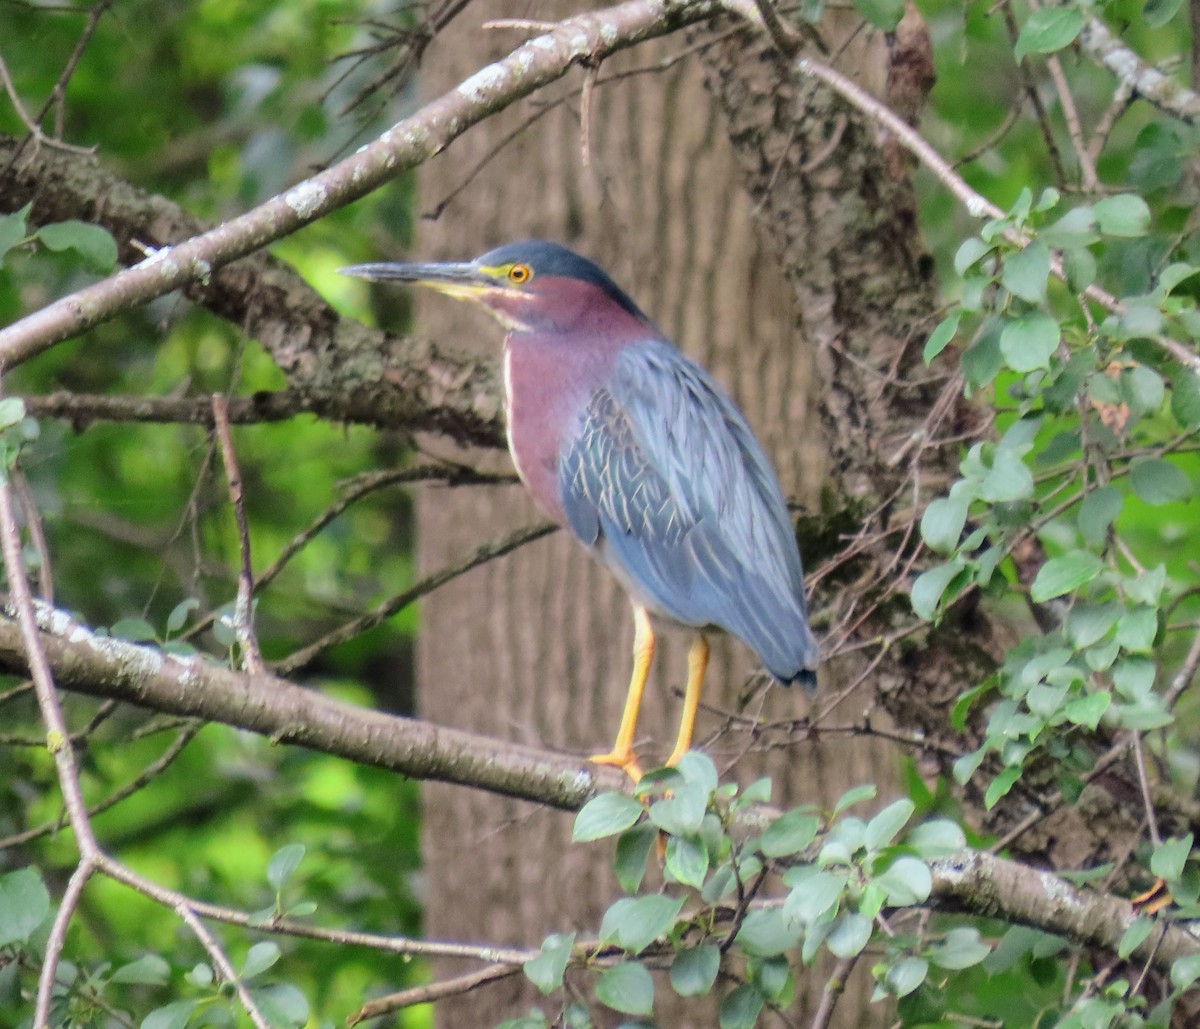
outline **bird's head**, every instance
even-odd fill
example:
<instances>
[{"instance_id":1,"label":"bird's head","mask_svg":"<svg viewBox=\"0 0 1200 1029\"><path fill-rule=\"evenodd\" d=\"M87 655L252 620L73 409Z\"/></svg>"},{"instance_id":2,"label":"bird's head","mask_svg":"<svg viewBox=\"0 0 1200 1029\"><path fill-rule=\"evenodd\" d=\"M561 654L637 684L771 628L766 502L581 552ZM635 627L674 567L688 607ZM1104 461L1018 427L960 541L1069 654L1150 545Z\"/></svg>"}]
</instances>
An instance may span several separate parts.
<instances>
[{"instance_id":1,"label":"bird's head","mask_svg":"<svg viewBox=\"0 0 1200 1029\"><path fill-rule=\"evenodd\" d=\"M340 273L373 281L409 282L427 286L453 297L475 303L487 310L510 331L565 333L585 326L593 332L657 334L649 320L600 267L561 245L544 241L525 241L503 245L469 262L433 263L372 263L341 268Z\"/></svg>"}]
</instances>

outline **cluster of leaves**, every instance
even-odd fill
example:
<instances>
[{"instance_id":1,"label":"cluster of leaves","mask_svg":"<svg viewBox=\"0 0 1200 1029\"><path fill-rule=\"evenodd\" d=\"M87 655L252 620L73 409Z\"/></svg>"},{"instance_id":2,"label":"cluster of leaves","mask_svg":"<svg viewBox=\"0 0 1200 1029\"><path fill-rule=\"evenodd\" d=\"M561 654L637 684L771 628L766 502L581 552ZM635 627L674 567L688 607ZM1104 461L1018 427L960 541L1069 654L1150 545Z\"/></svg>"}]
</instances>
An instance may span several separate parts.
<instances>
[{"instance_id":1,"label":"cluster of leaves","mask_svg":"<svg viewBox=\"0 0 1200 1029\"><path fill-rule=\"evenodd\" d=\"M996 595L1024 587L1012 582L1010 557L1017 546L1035 537L1053 552L1026 587L1029 602L1053 608L1059 624L1049 632L1029 635L1011 651L996 675L960 700L953 719L963 729L968 709L984 695L999 694L986 722L984 743L955 768L962 782L992 753L1001 767L987 791L986 802L991 807L1018 781L1028 756L1038 747L1071 764L1071 728L1094 730L1102 720L1127 729L1146 730L1170 725L1173 716L1156 690L1156 654L1176 595L1164 564L1148 569L1114 546L1113 526L1132 503L1160 507L1190 499L1193 481L1181 467L1189 438L1200 426L1200 378L1160 343L1164 333L1193 342L1200 337L1196 296L1200 267L1184 260L1168 263L1140 293L1122 296L1120 309L1096 323L1077 305L1073 317L1050 313L1093 286L1100 257L1108 267L1128 259L1128 242L1141 242L1150 230L1150 211L1140 197L1121 195L1072 209L1046 224L1061 198L1049 189L1036 204L1027 190L1010 212L961 245L955 263L964 283L960 307L936 329L925 351L930 360L958 334L968 341L960 356L963 377L971 389L1006 387L1013 405L1000 440L971 446L947 495L928 504L921 522L922 540L948 560L925 571L912 588L913 607L921 617L934 618L967 589L979 588ZM1059 259L1067 284L1059 288L1051 274Z\"/></svg>"},{"instance_id":2,"label":"cluster of leaves","mask_svg":"<svg viewBox=\"0 0 1200 1029\"><path fill-rule=\"evenodd\" d=\"M739 791L735 784L720 784L711 761L692 751L674 768L649 773L638 785L635 797L609 792L590 801L577 815L573 837L580 842L616 837L614 872L626 895L607 909L596 940L577 944L574 934L550 936L524 971L546 995L561 988L568 966L595 973L594 997L606 1007L642 1019L653 1014L655 986L651 970L666 970L671 988L684 998L713 993L721 977L734 985L724 991L719 1008L721 1029L750 1029L765 1005L787 1005L795 989L790 955L810 966L824 950L840 958L858 957L877 935L884 910L897 911L925 903L931 890L930 860L959 851L966 843L960 828L946 820L933 820L917 826L900 840L916 809L909 799L897 800L867 820L846 814L850 808L875 797L874 786L851 789L827 812L807 805L775 816L762 828L761 808L770 801L771 782L764 778ZM942 932L886 935L873 966L877 999L910 996L926 982L932 967L951 972L981 963L991 950L973 927L955 927ZM641 893L649 856L659 850L665 881L663 889ZM580 1027L591 1025L586 1007L575 1002L563 1010L564 1024ZM505 1029L542 1029L546 1016L537 1012L503 1024Z\"/></svg>"},{"instance_id":3,"label":"cluster of leaves","mask_svg":"<svg viewBox=\"0 0 1200 1029\"><path fill-rule=\"evenodd\" d=\"M158 996L177 998L150 1010L140 1022L141 1029L178 1029L201 1024L217 1028L235 1026L240 1008L232 983L222 980L206 960L187 967L174 967L159 954L151 953L117 965L106 961L82 966L66 960L59 965L52 1007L51 1024L69 1027L94 1025L118 1011L135 1010ZM40 874L30 866L0 876L0 1009L20 1010L21 972L41 967L52 915L50 896ZM295 984L266 975L279 962L283 952L274 940L262 940L249 946L235 971L268 1022L277 1029L298 1029L307 1023L310 1009L303 991ZM297 918L313 913L317 905L307 900L285 908L282 894L304 855L304 846L290 843L270 858L266 878L274 893L274 903L256 914L253 924L264 925L279 917Z\"/></svg>"}]
</instances>

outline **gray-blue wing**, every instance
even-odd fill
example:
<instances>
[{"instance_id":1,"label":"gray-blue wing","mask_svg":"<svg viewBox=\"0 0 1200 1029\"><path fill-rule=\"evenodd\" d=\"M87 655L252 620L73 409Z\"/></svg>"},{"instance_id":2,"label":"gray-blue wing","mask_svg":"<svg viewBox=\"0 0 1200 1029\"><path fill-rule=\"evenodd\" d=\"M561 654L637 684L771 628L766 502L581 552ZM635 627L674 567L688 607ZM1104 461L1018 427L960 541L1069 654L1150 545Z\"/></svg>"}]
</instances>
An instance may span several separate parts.
<instances>
[{"instance_id":1,"label":"gray-blue wing","mask_svg":"<svg viewBox=\"0 0 1200 1029\"><path fill-rule=\"evenodd\" d=\"M811 681L818 648L807 625L801 565L790 520L775 474L739 411L705 372L663 341L648 341L626 348L616 360L609 384L592 397L575 444L561 457L558 470L560 493L568 523L576 536L599 553L637 598L651 609L692 627L717 626L746 641L776 679Z\"/></svg>"}]
</instances>

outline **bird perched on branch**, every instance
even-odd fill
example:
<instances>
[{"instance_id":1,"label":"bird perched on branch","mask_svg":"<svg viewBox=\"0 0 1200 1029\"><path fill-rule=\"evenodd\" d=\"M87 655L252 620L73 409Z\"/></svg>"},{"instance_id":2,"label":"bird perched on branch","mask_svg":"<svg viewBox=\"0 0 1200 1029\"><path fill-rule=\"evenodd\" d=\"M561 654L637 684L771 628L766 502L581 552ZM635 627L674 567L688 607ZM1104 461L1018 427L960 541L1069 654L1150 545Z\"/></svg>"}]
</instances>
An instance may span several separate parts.
<instances>
[{"instance_id":1,"label":"bird perched on branch","mask_svg":"<svg viewBox=\"0 0 1200 1029\"><path fill-rule=\"evenodd\" d=\"M612 571L631 596L635 624L633 671L620 727L612 750L591 760L621 768L635 780L642 774L633 745L639 708L656 646L651 616L695 630L680 728L668 764L674 764L690 747L709 650L706 633L719 628L746 642L777 681L815 686L818 646L808 626L801 563L793 528L775 473L739 410L705 370L682 355L599 266L559 245L540 240L506 244L467 263L365 264L341 269L342 273L370 280L418 283L485 308L506 328L503 368L509 449L519 474L538 504L572 532L590 554Z\"/></svg>"}]
</instances>

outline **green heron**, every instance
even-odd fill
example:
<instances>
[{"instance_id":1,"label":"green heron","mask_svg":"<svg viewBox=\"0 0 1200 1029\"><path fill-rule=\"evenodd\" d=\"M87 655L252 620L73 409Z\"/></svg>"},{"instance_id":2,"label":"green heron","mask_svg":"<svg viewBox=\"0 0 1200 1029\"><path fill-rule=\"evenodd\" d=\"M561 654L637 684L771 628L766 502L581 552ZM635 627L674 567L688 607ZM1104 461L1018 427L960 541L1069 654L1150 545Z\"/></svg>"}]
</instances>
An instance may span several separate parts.
<instances>
[{"instance_id":1,"label":"green heron","mask_svg":"<svg viewBox=\"0 0 1200 1029\"><path fill-rule=\"evenodd\" d=\"M342 273L371 280L419 283L486 308L507 330L503 364L508 443L517 471L537 503L576 536L592 555L613 572L632 598L635 628L632 677L613 749L591 760L624 769L635 781L641 773L633 747L637 718L656 643L651 616L695 630L679 732L667 764L674 764L690 747L709 651L706 632L722 629L746 642L777 681L814 686L818 646L808 626L801 562L793 529L776 475L741 413L705 370L682 355L600 267L560 245L540 240L503 245L467 263L365 264L341 269Z\"/></svg>"}]
</instances>

